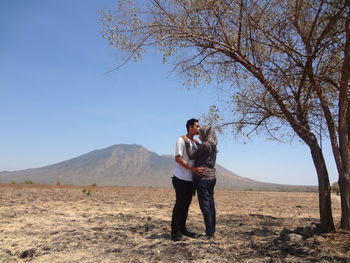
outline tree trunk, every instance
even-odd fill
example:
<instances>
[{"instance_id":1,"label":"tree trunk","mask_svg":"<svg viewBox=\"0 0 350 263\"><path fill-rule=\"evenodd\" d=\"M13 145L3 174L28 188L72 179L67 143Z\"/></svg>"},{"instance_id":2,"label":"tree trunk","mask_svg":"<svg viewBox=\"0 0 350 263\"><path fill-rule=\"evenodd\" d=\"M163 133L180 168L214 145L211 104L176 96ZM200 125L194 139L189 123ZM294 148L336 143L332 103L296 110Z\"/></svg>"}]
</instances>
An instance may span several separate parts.
<instances>
[{"instance_id":1,"label":"tree trunk","mask_svg":"<svg viewBox=\"0 0 350 263\"><path fill-rule=\"evenodd\" d=\"M309 145L311 152L312 157L317 173L318 177L319 193L319 200L320 222L322 231L326 232L330 232L335 231L335 228L333 220L331 205L331 194L328 173L322 151L318 144L314 145Z\"/></svg>"},{"instance_id":2,"label":"tree trunk","mask_svg":"<svg viewBox=\"0 0 350 263\"><path fill-rule=\"evenodd\" d=\"M342 212L341 219L341 226L339 226L343 229L350 230L350 174L348 173L343 174L345 175L341 175L340 174L338 183L339 183L341 202L341 208Z\"/></svg>"},{"instance_id":3,"label":"tree trunk","mask_svg":"<svg viewBox=\"0 0 350 263\"><path fill-rule=\"evenodd\" d=\"M341 158L341 162L337 163L339 175L339 185L341 197L341 207L342 211L341 222L341 228L350 230L350 144L350 95L350 88L349 86L350 72L350 3L348 0L347 5L348 9L346 22L345 23L345 29L346 37L344 55L344 60L342 70L342 74L340 83L339 102L339 146Z\"/></svg>"}]
</instances>

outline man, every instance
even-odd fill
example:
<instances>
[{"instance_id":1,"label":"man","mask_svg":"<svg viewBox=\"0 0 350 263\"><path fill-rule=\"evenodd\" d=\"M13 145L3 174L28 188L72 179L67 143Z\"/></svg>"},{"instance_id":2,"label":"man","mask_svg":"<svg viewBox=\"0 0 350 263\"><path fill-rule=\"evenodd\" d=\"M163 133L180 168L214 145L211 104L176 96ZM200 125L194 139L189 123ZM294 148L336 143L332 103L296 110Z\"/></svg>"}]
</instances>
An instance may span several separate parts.
<instances>
[{"instance_id":1,"label":"man","mask_svg":"<svg viewBox=\"0 0 350 263\"><path fill-rule=\"evenodd\" d=\"M192 162L187 155L184 138L180 137L176 142L175 159L176 162L175 167L174 175L172 178L172 182L175 189L176 197L176 201L173 209L171 225L171 236L173 241L181 241L185 239L183 235L190 237L195 237L196 234L187 230L186 226L186 222L188 214L188 210L191 203L194 190L193 178L192 173L201 174L205 174L205 169L202 167L194 167ZM189 140L191 146L194 152L197 147L194 137L199 131L199 124L197 119L189 119L186 124L187 134L186 136Z\"/></svg>"}]
</instances>

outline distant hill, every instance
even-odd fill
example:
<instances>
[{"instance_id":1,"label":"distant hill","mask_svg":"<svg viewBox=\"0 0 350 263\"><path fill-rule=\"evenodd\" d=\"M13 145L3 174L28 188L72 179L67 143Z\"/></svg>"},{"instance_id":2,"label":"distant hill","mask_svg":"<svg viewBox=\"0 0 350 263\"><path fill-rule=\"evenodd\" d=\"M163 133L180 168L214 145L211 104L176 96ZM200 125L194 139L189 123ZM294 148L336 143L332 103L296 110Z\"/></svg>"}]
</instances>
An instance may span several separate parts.
<instances>
[{"instance_id":1,"label":"distant hill","mask_svg":"<svg viewBox=\"0 0 350 263\"><path fill-rule=\"evenodd\" d=\"M89 185L93 184L102 185L127 186L160 187L171 187L171 182L170 178L174 169L175 163L173 156L156 154L139 145L119 144L103 149L99 149L66 161L44 167L8 172L0 172L0 182L17 182L32 181L36 183L47 184L55 184L57 183L75 185ZM226 189L255 190L309 190L310 187L283 185L260 182L239 176L217 164L216 168L217 172L217 188ZM310 189L314 190L314 186Z\"/></svg>"}]
</instances>

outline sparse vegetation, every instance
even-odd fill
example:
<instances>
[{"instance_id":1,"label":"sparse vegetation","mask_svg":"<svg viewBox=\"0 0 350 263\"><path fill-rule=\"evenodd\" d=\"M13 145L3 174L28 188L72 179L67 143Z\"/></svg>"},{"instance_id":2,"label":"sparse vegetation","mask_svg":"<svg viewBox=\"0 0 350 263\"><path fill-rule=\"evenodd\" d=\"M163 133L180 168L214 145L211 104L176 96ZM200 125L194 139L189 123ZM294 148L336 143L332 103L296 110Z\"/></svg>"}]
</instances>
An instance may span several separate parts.
<instances>
[{"instance_id":1,"label":"sparse vegetation","mask_svg":"<svg viewBox=\"0 0 350 263\"><path fill-rule=\"evenodd\" d=\"M341 194L340 193L339 185L336 181L335 183L333 183L331 187L331 191L337 195Z\"/></svg>"},{"instance_id":2,"label":"sparse vegetation","mask_svg":"<svg viewBox=\"0 0 350 263\"><path fill-rule=\"evenodd\" d=\"M83 190L82 188L82 193L87 194L85 195L90 196L92 192L91 189L85 188Z\"/></svg>"},{"instance_id":3,"label":"sparse vegetation","mask_svg":"<svg viewBox=\"0 0 350 263\"><path fill-rule=\"evenodd\" d=\"M26 180L22 183L27 184L34 184L34 182L30 180Z\"/></svg>"},{"instance_id":4,"label":"sparse vegetation","mask_svg":"<svg viewBox=\"0 0 350 263\"><path fill-rule=\"evenodd\" d=\"M98 185L95 183L94 183L90 186L95 187Z\"/></svg>"}]
</instances>

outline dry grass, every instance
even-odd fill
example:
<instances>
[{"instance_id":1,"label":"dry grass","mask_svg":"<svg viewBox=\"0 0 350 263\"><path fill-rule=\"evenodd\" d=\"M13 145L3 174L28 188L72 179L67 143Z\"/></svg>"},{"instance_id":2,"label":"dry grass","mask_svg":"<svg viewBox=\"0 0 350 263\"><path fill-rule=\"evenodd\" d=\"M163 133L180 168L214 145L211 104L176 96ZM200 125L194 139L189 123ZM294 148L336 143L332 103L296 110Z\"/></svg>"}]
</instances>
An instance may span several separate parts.
<instances>
[{"instance_id":1,"label":"dry grass","mask_svg":"<svg viewBox=\"0 0 350 263\"><path fill-rule=\"evenodd\" d=\"M85 187L25 185L0 185L0 262L152 262L309 262L350 262L350 232L341 232L326 234L314 234L315 229L314 224L318 222L318 196L314 193L241 192L216 190L217 222L216 240L208 241L193 238L183 242L171 242L169 233L171 212L174 202L174 189L131 188L115 187L88 187L91 191L90 196L82 192ZM199 233L204 231L203 220L195 197L191 206L187 227ZM339 224L340 210L339 200L333 199L334 220Z\"/></svg>"}]
</instances>

